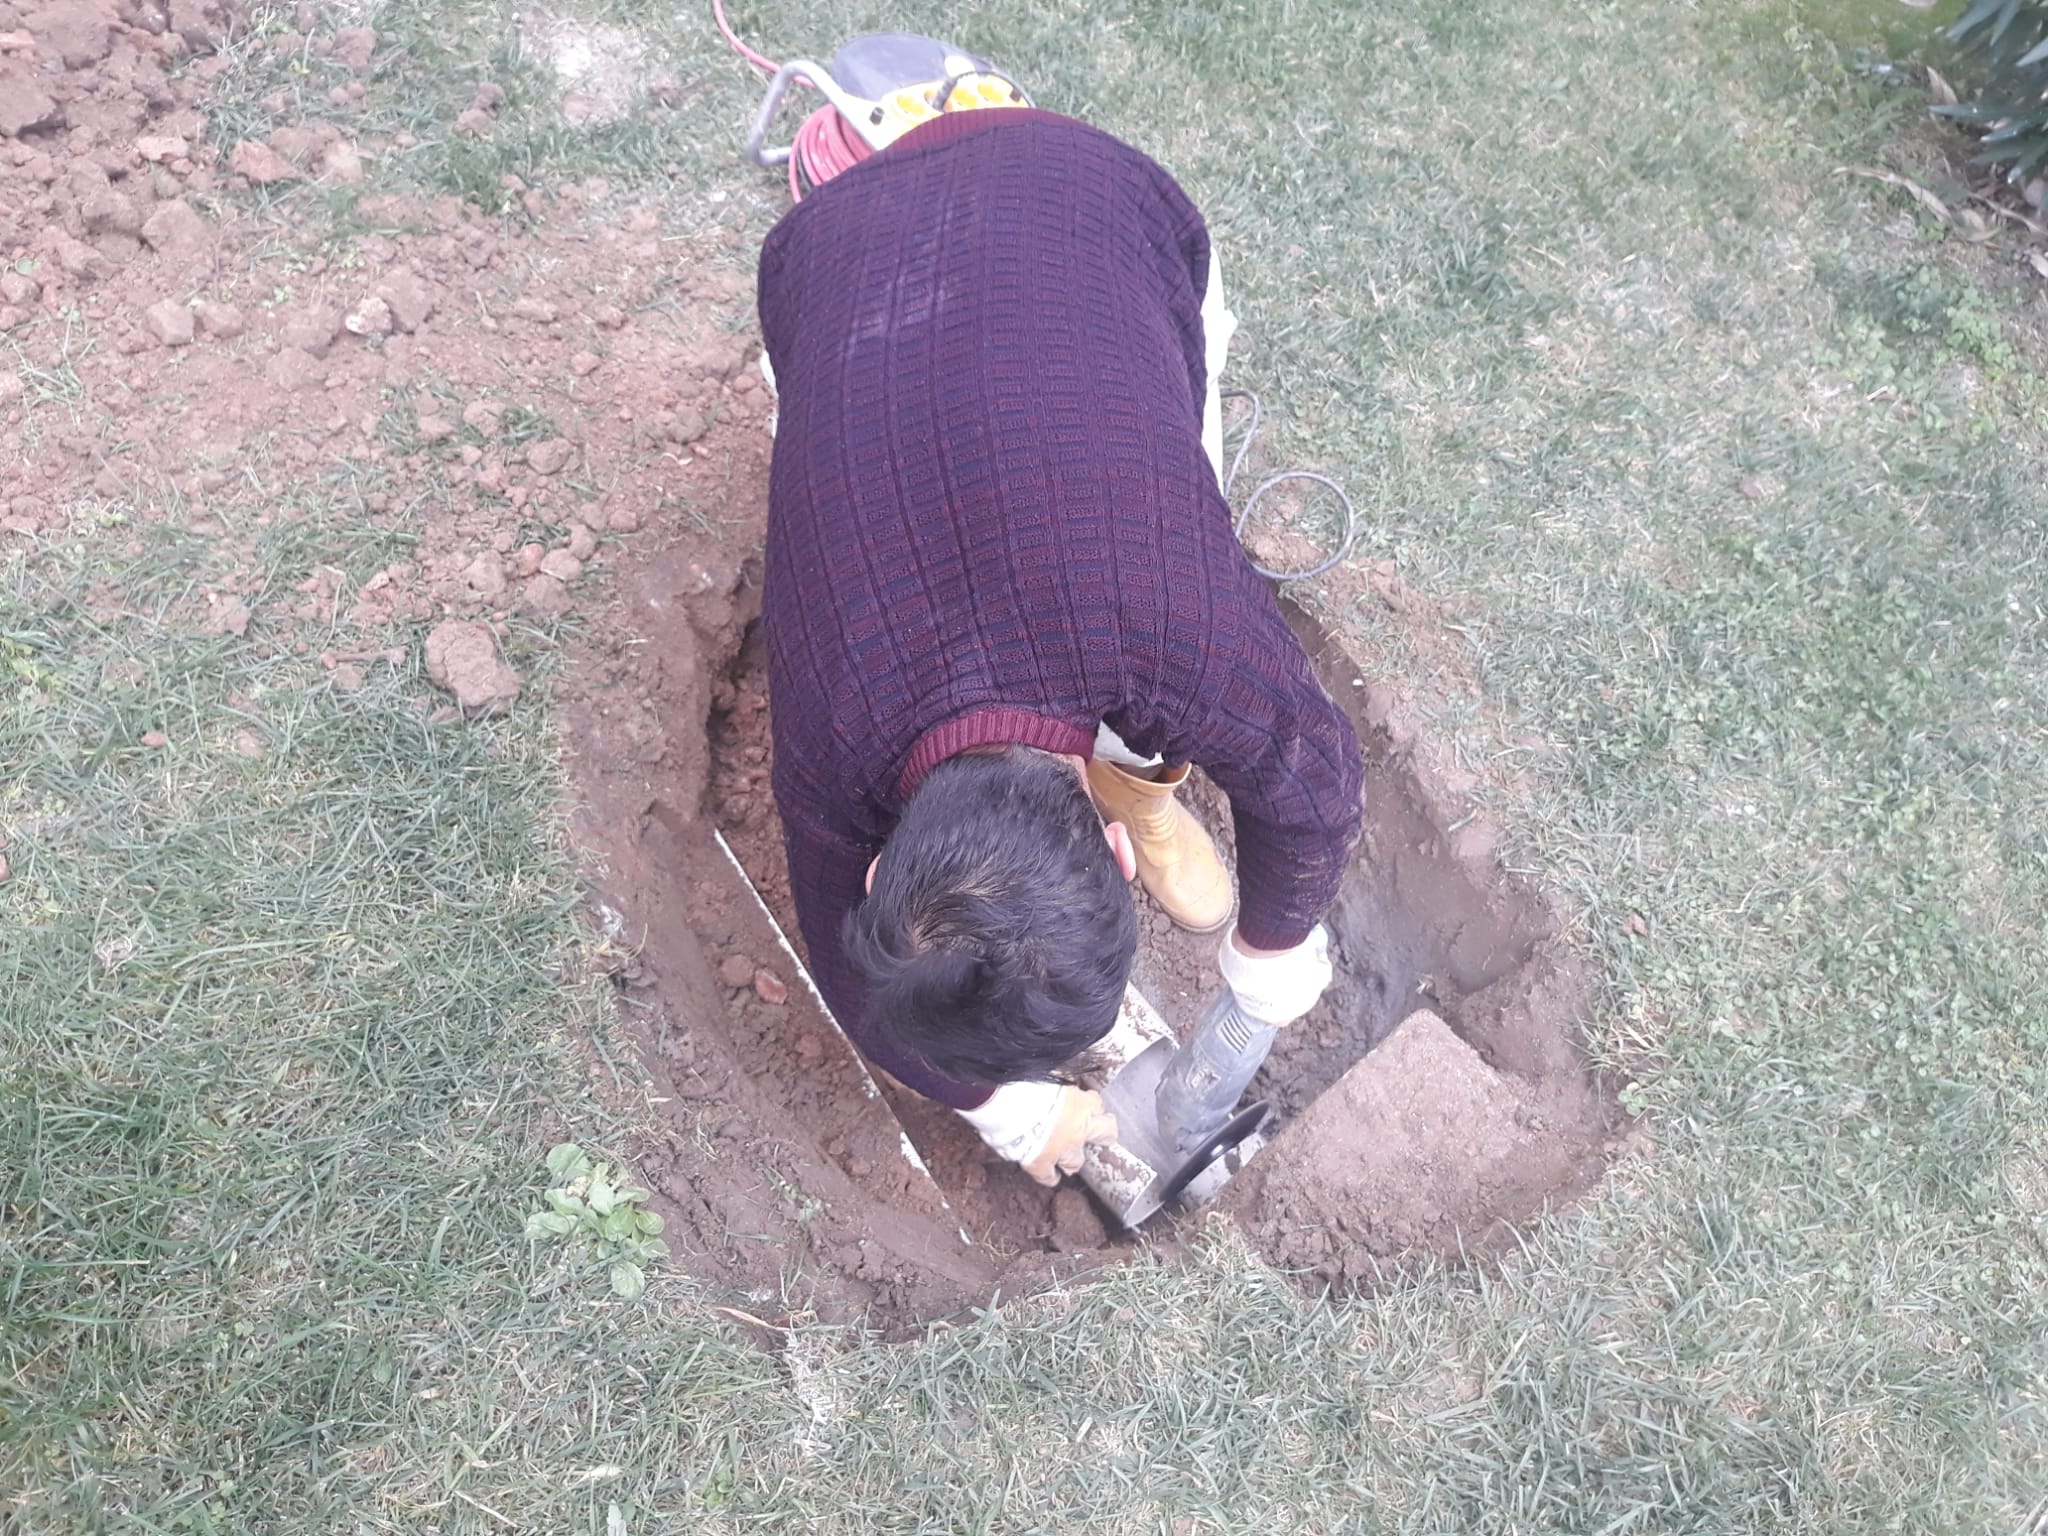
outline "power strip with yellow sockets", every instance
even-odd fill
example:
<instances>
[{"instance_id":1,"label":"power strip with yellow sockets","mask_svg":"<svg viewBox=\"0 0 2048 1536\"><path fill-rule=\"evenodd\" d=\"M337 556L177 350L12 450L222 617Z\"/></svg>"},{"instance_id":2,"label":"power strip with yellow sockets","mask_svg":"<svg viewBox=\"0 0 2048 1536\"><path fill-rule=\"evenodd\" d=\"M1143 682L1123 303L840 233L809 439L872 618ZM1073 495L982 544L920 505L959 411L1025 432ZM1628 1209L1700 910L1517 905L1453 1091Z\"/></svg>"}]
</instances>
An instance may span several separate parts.
<instances>
[{"instance_id":1,"label":"power strip with yellow sockets","mask_svg":"<svg viewBox=\"0 0 2048 1536\"><path fill-rule=\"evenodd\" d=\"M918 125L947 112L1023 107L1030 104L1021 89L1002 75L976 70L945 80L936 80L898 89L879 102L870 103L867 112L851 120L870 147L880 149Z\"/></svg>"}]
</instances>

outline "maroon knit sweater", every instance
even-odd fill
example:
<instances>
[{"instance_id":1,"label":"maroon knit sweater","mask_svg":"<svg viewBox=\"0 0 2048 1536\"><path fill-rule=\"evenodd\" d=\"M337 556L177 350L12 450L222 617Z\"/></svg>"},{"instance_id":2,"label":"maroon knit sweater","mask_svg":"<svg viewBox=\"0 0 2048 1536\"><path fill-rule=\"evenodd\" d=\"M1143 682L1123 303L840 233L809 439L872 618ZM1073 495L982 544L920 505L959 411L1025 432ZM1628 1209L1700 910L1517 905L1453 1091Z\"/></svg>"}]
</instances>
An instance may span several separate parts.
<instances>
[{"instance_id":1,"label":"maroon knit sweater","mask_svg":"<svg viewBox=\"0 0 2048 1536\"><path fill-rule=\"evenodd\" d=\"M1230 797L1237 837L1243 939L1269 949L1299 943L1333 897L1361 821L1361 760L1351 725L1318 685L1267 584L1248 565L1200 439L1205 364L1199 313L1210 249L1204 221L1161 167L1101 132L1054 115L1010 109L942 116L820 188L771 231L760 262L758 306L779 392L763 600L777 796L801 930L824 998L870 1059L915 1090L959 1108L980 1103L987 1086L948 1081L864 1028L864 983L845 957L840 928L910 793L931 766L969 746L1012 742L1085 757L1103 720L1137 750L1199 765Z\"/></svg>"}]
</instances>

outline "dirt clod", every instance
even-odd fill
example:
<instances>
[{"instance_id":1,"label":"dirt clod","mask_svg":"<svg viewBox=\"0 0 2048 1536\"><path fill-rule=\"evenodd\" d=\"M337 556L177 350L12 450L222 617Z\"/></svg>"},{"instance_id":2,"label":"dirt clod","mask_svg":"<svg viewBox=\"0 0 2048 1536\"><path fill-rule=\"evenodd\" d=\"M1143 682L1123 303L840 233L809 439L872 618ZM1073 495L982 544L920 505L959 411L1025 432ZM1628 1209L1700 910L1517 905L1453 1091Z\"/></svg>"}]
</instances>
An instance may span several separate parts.
<instances>
[{"instance_id":1,"label":"dirt clod","mask_svg":"<svg viewBox=\"0 0 2048 1536\"><path fill-rule=\"evenodd\" d=\"M463 577L468 588L480 596L488 598L498 597L508 589L509 584L502 563L495 554L478 555L464 570Z\"/></svg>"},{"instance_id":2,"label":"dirt clod","mask_svg":"<svg viewBox=\"0 0 2048 1536\"><path fill-rule=\"evenodd\" d=\"M484 624L450 619L434 627L425 641L426 668L431 681L453 694L462 708L469 713L503 713L522 689L520 676L499 654L495 634Z\"/></svg>"},{"instance_id":3,"label":"dirt clod","mask_svg":"<svg viewBox=\"0 0 2048 1536\"><path fill-rule=\"evenodd\" d=\"M143 223L143 215L133 199L123 193L109 189L94 194L85 200L81 207L81 214L87 233L95 235L113 234L131 237L139 236Z\"/></svg>"},{"instance_id":4,"label":"dirt clod","mask_svg":"<svg viewBox=\"0 0 2048 1536\"><path fill-rule=\"evenodd\" d=\"M195 321L192 311L176 299L166 298L148 307L143 314L144 326L149 335L161 345L168 347L179 347L191 344L195 336Z\"/></svg>"},{"instance_id":5,"label":"dirt clod","mask_svg":"<svg viewBox=\"0 0 2048 1536\"><path fill-rule=\"evenodd\" d=\"M143 732L139 739L142 746L152 749L159 749L168 745L169 738L163 731L154 729Z\"/></svg>"},{"instance_id":6,"label":"dirt clod","mask_svg":"<svg viewBox=\"0 0 2048 1536\"><path fill-rule=\"evenodd\" d=\"M212 230L202 215L181 199L160 203L139 226L140 237L145 244L166 257L179 261L196 258L206 251L212 239Z\"/></svg>"},{"instance_id":7,"label":"dirt clod","mask_svg":"<svg viewBox=\"0 0 2048 1536\"><path fill-rule=\"evenodd\" d=\"M273 147L260 141L246 140L235 145L229 159L229 169L256 185L269 185L298 178L300 174L297 168Z\"/></svg>"},{"instance_id":8,"label":"dirt clod","mask_svg":"<svg viewBox=\"0 0 2048 1536\"><path fill-rule=\"evenodd\" d=\"M365 172L361 153L354 145L338 140L321 149L318 168L325 179L344 184L353 184L364 180Z\"/></svg>"},{"instance_id":9,"label":"dirt clod","mask_svg":"<svg viewBox=\"0 0 2048 1536\"><path fill-rule=\"evenodd\" d=\"M314 305L295 310L286 320L280 333L285 347L295 348L315 358L324 358L341 330L341 320L334 310L326 306Z\"/></svg>"},{"instance_id":10,"label":"dirt clod","mask_svg":"<svg viewBox=\"0 0 2048 1536\"><path fill-rule=\"evenodd\" d=\"M788 991L784 982L772 971L764 968L756 971L752 978L753 989L759 998L772 1006L782 1006L788 1001Z\"/></svg>"},{"instance_id":11,"label":"dirt clod","mask_svg":"<svg viewBox=\"0 0 2048 1536\"><path fill-rule=\"evenodd\" d=\"M344 326L350 333L360 336L384 336L390 334L395 324L389 305L382 299L372 296L362 300L344 319Z\"/></svg>"},{"instance_id":12,"label":"dirt clod","mask_svg":"<svg viewBox=\"0 0 2048 1536\"><path fill-rule=\"evenodd\" d=\"M298 348L284 347L271 358L265 369L266 380L276 389L286 394L299 392L320 381L325 374L318 359Z\"/></svg>"},{"instance_id":13,"label":"dirt clod","mask_svg":"<svg viewBox=\"0 0 2048 1536\"><path fill-rule=\"evenodd\" d=\"M574 445L565 440L557 438L534 443L526 450L526 464L538 474L546 476L557 474L571 462L575 455Z\"/></svg>"},{"instance_id":14,"label":"dirt clod","mask_svg":"<svg viewBox=\"0 0 2048 1536\"><path fill-rule=\"evenodd\" d=\"M751 985L755 972L755 967L752 960L742 955L735 954L726 956L719 964L718 973L723 984L734 990L739 990Z\"/></svg>"},{"instance_id":15,"label":"dirt clod","mask_svg":"<svg viewBox=\"0 0 2048 1536\"><path fill-rule=\"evenodd\" d=\"M397 329L408 334L418 330L432 314L436 306L434 289L409 267L400 266L392 269L374 291L374 296L387 304Z\"/></svg>"},{"instance_id":16,"label":"dirt clod","mask_svg":"<svg viewBox=\"0 0 2048 1536\"><path fill-rule=\"evenodd\" d=\"M370 27L347 27L336 31L332 40L332 54L354 74L361 76L368 74L377 42L377 34Z\"/></svg>"},{"instance_id":17,"label":"dirt clod","mask_svg":"<svg viewBox=\"0 0 2048 1536\"><path fill-rule=\"evenodd\" d=\"M246 19L246 10L239 0L170 0L168 15L169 28L196 52L211 52L230 38Z\"/></svg>"},{"instance_id":18,"label":"dirt clod","mask_svg":"<svg viewBox=\"0 0 2048 1536\"><path fill-rule=\"evenodd\" d=\"M553 616L566 613L571 606L566 587L562 581L553 575L542 573L529 577L522 590L522 605L530 611L543 616Z\"/></svg>"},{"instance_id":19,"label":"dirt clod","mask_svg":"<svg viewBox=\"0 0 2048 1536\"><path fill-rule=\"evenodd\" d=\"M94 283L105 277L110 269L110 264L106 257L91 245L66 235L53 240L51 244L57 265L65 275L84 283Z\"/></svg>"},{"instance_id":20,"label":"dirt clod","mask_svg":"<svg viewBox=\"0 0 2048 1536\"><path fill-rule=\"evenodd\" d=\"M0 67L0 136L19 137L35 131L54 128L62 124L62 112L55 99L24 71L11 66Z\"/></svg>"},{"instance_id":21,"label":"dirt clod","mask_svg":"<svg viewBox=\"0 0 2048 1536\"><path fill-rule=\"evenodd\" d=\"M66 70L84 70L107 57L111 44L109 23L94 7L76 0L56 0L37 9L27 17L27 27L47 56L54 56Z\"/></svg>"},{"instance_id":22,"label":"dirt clod","mask_svg":"<svg viewBox=\"0 0 2048 1536\"><path fill-rule=\"evenodd\" d=\"M245 319L240 309L234 305L206 298L193 305L193 311L200 331L211 339L230 340L242 335L245 328Z\"/></svg>"}]
</instances>

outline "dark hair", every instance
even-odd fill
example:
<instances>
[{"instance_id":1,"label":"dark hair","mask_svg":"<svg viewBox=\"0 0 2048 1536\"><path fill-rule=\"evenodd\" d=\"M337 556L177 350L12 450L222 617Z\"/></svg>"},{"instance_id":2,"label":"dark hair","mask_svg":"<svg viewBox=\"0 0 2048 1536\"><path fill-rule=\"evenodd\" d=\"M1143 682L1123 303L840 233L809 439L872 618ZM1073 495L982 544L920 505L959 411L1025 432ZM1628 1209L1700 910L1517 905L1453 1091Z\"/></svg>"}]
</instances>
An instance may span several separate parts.
<instances>
[{"instance_id":1,"label":"dark hair","mask_svg":"<svg viewBox=\"0 0 2048 1536\"><path fill-rule=\"evenodd\" d=\"M1135 907L1087 791L1070 765L1047 753L1012 747L994 754L963 754L937 765L914 792L876 868L873 891L843 922L847 954L869 982L869 1027L949 1077L968 1082L1051 1080L1114 1026L1138 940Z\"/></svg>"}]
</instances>

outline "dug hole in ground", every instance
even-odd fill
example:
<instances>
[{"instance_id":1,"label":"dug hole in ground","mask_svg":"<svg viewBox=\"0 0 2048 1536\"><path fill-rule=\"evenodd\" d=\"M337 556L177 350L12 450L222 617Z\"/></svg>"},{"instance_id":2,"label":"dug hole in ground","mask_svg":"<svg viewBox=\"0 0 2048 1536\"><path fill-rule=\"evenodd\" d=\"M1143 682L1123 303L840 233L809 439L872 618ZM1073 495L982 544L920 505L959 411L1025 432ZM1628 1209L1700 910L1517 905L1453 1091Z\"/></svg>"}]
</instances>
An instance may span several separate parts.
<instances>
[{"instance_id":1,"label":"dug hole in ground","mask_svg":"<svg viewBox=\"0 0 2048 1536\"><path fill-rule=\"evenodd\" d=\"M332 86L336 116L246 143L213 143L203 108L215 34L240 24L235 6L194 7L183 31L143 9L58 4L39 9L36 72L15 68L0 136L0 324L16 357L0 374L0 540L63 540L119 507L132 545L168 537L192 576L180 618L243 643L317 656L342 693L381 673L416 685L423 728L452 731L518 697L525 667L567 632L573 661L555 685L575 786L570 826L592 877L591 919L635 1072L591 1071L643 1130L631 1153L666 1215L673 1260L758 1317L865 1320L893 1333L1132 1253L1077 1184L1048 1193L988 1155L958 1118L870 1076L808 992L775 931L795 932L768 778L771 748L755 628L772 402L750 364L746 219L680 233L597 179L520 189L517 221L444 198L361 196L345 235L250 196L346 190L393 147L347 131L355 85ZM1406 1254L1483 1255L1542 1208L1584 1189L1604 1163L1616 1117L1573 1045L1585 985L1542 894L1502 872L1467 777L1417 728L1418 702L1376 682L1391 670L1296 615L1331 693L1352 707L1369 760L1366 836L1333 915L1339 980L1315 1014L1286 1031L1254 1092L1276 1105L1278 1132L1214 1210L1311 1286L1357 1287ZM1182 936L1142 897L1138 985L1183 1030L1214 986L1213 941ZM1384 565L1318 584L1333 613L1365 601L1449 679L1461 654L1441 615ZM365 28L309 28L302 44L338 83L364 74L377 41ZM305 568L298 531L328 518L349 529L347 559ZM250 699L234 751L269 751L263 703ZM1301 552L1284 507L1262 554L1283 564ZM1191 801L1229 848L1221 799L1199 783ZM1172 1248L1179 1230L1167 1215L1142 1240ZM767 905L718 845L722 831Z\"/></svg>"},{"instance_id":2,"label":"dug hole in ground","mask_svg":"<svg viewBox=\"0 0 2048 1536\"><path fill-rule=\"evenodd\" d=\"M1574 1041L1586 983L1542 893L1501 869L1493 825L1470 801L1480 783L1435 756L1415 724L1415 708L1299 608L1289 610L1328 690L1349 707L1368 758L1365 834L1329 921L1337 943L1337 982L1312 1015L1284 1032L1252 1091L1276 1109L1270 1141L1203 1217L1158 1216L1140 1238L1121 1232L1077 1181L1049 1193L991 1155L959 1117L867 1071L800 979L785 943L800 946L769 778L773 752L759 630L759 550L770 440L760 425L709 436L698 459L718 481L729 536L712 543L672 524L619 565L616 599L579 664L571 711L581 842L596 858L604 924L633 955L619 977L620 1017L674 1126L638 1149L640 1173L671 1204L671 1247L680 1261L743 1293L756 1311L904 1327L1114 1261L1144 1241L1172 1248L1189 1218L1234 1221L1255 1249L1314 1288L1365 1286L1407 1255L1483 1258L1538 1212L1585 1189L1603 1166L1619 1123L1610 1096L1585 1068ZM1183 1033L1217 985L1213 939L1183 934L1134 886L1142 917L1137 985ZM1329 593L1376 603L1414 649L1449 658L1458 650L1440 615L1386 566L1338 578ZM1231 857L1227 804L1197 775L1190 802Z\"/></svg>"}]
</instances>

